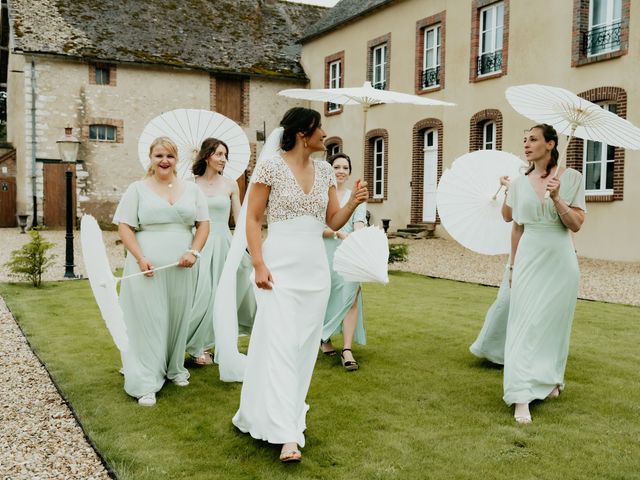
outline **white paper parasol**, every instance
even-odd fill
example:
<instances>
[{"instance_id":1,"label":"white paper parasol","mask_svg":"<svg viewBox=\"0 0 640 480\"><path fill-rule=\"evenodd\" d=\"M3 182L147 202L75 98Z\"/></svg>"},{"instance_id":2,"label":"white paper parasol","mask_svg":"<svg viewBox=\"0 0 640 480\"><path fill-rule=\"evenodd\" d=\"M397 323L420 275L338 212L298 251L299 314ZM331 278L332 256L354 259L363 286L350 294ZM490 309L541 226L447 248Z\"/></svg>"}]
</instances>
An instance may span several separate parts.
<instances>
[{"instance_id":1,"label":"white paper parasol","mask_svg":"<svg viewBox=\"0 0 640 480\"><path fill-rule=\"evenodd\" d=\"M229 148L229 157L223 173L225 177L235 180L243 174L248 164L251 153L248 139L242 128L234 121L218 113L206 110L192 109L178 109L163 113L150 121L145 127L139 139L138 146L139 159L145 171L150 164L149 153L149 147L156 138L163 136L169 137L177 144L179 157L177 168L179 178L191 178L191 166L201 146L203 140L210 137L216 138L225 142Z\"/></svg>"},{"instance_id":2,"label":"white paper parasol","mask_svg":"<svg viewBox=\"0 0 640 480\"><path fill-rule=\"evenodd\" d=\"M117 282L110 267L100 228L94 217L90 215L83 215L81 222L80 235L84 265L95 298L107 327L118 349L122 352L126 351L128 347L128 337L122 311L118 302L118 297L116 288Z\"/></svg>"},{"instance_id":3,"label":"white paper parasol","mask_svg":"<svg viewBox=\"0 0 640 480\"><path fill-rule=\"evenodd\" d=\"M347 281L360 282L375 282L388 284L388 263L389 253L388 240L383 230L376 226L370 226L355 231L348 236L337 248L334 256L333 269Z\"/></svg>"},{"instance_id":4,"label":"white paper parasol","mask_svg":"<svg viewBox=\"0 0 640 480\"><path fill-rule=\"evenodd\" d=\"M515 155L495 150L481 150L463 155L454 161L451 167L442 174L437 191L437 208L443 226L451 236L463 246L478 253L492 255L509 253L510 249L510 238L511 224L503 220L501 210L505 193L500 189L499 177L507 175L511 181L521 174L526 164Z\"/></svg>"},{"instance_id":5,"label":"white paper parasol","mask_svg":"<svg viewBox=\"0 0 640 480\"><path fill-rule=\"evenodd\" d=\"M621 117L604 109L600 106L584 99L565 89L537 84L508 87L505 94L508 101L515 110L524 116L537 122L546 123L554 127L559 134L605 143L609 145L630 149L640 149L640 129Z\"/></svg>"}]
</instances>

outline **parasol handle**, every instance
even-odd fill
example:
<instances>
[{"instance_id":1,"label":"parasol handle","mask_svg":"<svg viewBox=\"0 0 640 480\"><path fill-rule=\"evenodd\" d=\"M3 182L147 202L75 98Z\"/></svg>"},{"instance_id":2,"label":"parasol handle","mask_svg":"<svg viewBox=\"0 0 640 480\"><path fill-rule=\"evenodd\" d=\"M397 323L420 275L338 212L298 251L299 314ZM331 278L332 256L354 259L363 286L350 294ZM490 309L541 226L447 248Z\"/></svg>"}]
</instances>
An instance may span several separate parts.
<instances>
[{"instance_id":1,"label":"parasol handle","mask_svg":"<svg viewBox=\"0 0 640 480\"><path fill-rule=\"evenodd\" d=\"M496 200L497 198L497 196L503 187L503 186L501 183L498 189L494 195L492 196L492 200Z\"/></svg>"},{"instance_id":2,"label":"parasol handle","mask_svg":"<svg viewBox=\"0 0 640 480\"><path fill-rule=\"evenodd\" d=\"M169 268L174 267L179 265L179 261L174 263L170 264L159 267L149 270L143 271L125 276L117 278L116 277L116 282L143 275L150 272L154 272Z\"/></svg>"},{"instance_id":3,"label":"parasol handle","mask_svg":"<svg viewBox=\"0 0 640 480\"><path fill-rule=\"evenodd\" d=\"M558 165L552 178L557 179L559 169L562 164L563 158L566 164L566 153L571 140L574 136L576 129L578 125L574 123L571 126L571 132L568 137L567 142L565 146L562 151L558 160ZM550 198L550 192L546 190L544 197L546 199Z\"/></svg>"}]
</instances>

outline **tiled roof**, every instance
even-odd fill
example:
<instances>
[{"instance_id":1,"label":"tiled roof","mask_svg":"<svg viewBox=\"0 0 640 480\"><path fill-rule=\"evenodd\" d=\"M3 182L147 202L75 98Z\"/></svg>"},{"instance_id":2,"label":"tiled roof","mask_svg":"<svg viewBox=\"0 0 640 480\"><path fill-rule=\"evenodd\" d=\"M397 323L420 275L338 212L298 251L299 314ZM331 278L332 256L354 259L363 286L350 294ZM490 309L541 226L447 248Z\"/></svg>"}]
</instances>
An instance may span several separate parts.
<instances>
[{"instance_id":1,"label":"tiled roof","mask_svg":"<svg viewBox=\"0 0 640 480\"><path fill-rule=\"evenodd\" d=\"M169 65L177 67L202 69L210 71L282 77L307 78L299 62L301 48L298 39L327 12L325 8L277 0L9 0L9 13L15 50L31 53L48 54L89 60Z\"/></svg>"},{"instance_id":2,"label":"tiled roof","mask_svg":"<svg viewBox=\"0 0 640 480\"><path fill-rule=\"evenodd\" d=\"M341 0L323 16L321 20L314 25L311 29L307 31L301 40L302 43L311 40L337 28L342 25L356 20L398 0Z\"/></svg>"}]
</instances>

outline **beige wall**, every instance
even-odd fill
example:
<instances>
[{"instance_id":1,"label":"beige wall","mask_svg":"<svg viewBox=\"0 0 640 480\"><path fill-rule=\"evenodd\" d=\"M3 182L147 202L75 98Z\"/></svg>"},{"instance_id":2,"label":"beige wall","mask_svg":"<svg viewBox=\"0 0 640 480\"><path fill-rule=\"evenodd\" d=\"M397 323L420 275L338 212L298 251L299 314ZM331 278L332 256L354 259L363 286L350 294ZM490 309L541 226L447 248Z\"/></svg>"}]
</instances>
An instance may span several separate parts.
<instances>
[{"instance_id":1,"label":"beige wall","mask_svg":"<svg viewBox=\"0 0 640 480\"><path fill-rule=\"evenodd\" d=\"M208 73L202 72L117 65L117 86L89 85L88 64L68 62L50 58L36 57L36 116L37 158L42 159L59 159L56 141L62 136L66 125L74 126L74 135L80 138L82 126L87 124L90 118L106 118L123 121L123 143L89 141L82 138L78 159L84 161L78 172L79 214L86 212L91 213L107 223L128 183L143 177L144 171L138 159L138 138L147 122L163 112L179 108L210 109L210 79ZM30 179L31 175L30 124L31 119L30 92L30 64L19 67L24 61L22 55L11 55L12 69L24 71L10 80L9 139L17 149L18 179L18 211L32 213ZM252 78L250 82L250 122L244 128L250 142L256 143L256 130L262 130L264 120L268 131L275 127L286 109L301 102L276 96L277 91L286 88L299 87L301 82ZM43 210L43 192L42 163L37 163L38 177L37 195L39 199L38 211L41 218Z\"/></svg>"},{"instance_id":2,"label":"beige wall","mask_svg":"<svg viewBox=\"0 0 640 480\"><path fill-rule=\"evenodd\" d=\"M540 83L564 87L575 92L606 86L622 87L628 94L627 119L640 126L640 65L637 48L640 43L640 2L631 2L629 53L619 58L576 68L571 68L571 46L573 1L541 0L533 3L511 0L508 69L507 74L499 78L473 83L469 82L471 10L470 2L439 0L433 1L407 0L393 5L303 45L302 62L310 81L310 88L324 88L324 57L345 50L345 86L360 86L366 79L367 41L391 32L390 90L414 94L414 84L416 21L446 10L445 88L427 96L457 103L456 107L423 107L407 105L382 105L371 108L367 120L367 129L386 128L389 134L389 169L388 200L380 204L369 204L373 219L392 218L392 231L409 223L411 202L412 128L417 121L427 118L438 118L444 123L443 162L445 169L457 157L469 151L469 123L474 114L485 109L499 109L503 116L503 150L522 156L522 131L535 123L516 113L503 96L507 87L527 83ZM634 179L640 178L640 152L626 150L624 200L604 203L589 202L587 220L577 239L577 248L582 256L617 260L640 261L640 249L636 240L640 235L640 223L636 222L640 200L640 188ZM353 157L355 174L363 171L362 110L357 106L347 106L342 114L323 119L328 136L340 136L344 142L344 150ZM323 111L322 103L312 103L313 107ZM447 235L440 225L437 234Z\"/></svg>"}]
</instances>

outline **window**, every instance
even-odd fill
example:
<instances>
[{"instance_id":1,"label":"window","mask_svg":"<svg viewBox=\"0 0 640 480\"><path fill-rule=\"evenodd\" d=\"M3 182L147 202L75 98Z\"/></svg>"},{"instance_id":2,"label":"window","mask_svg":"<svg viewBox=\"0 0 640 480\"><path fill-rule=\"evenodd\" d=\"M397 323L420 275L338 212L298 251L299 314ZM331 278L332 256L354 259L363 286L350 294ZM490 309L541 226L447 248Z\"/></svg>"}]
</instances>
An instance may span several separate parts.
<instances>
[{"instance_id":1,"label":"window","mask_svg":"<svg viewBox=\"0 0 640 480\"><path fill-rule=\"evenodd\" d=\"M109 125L90 125L89 130L89 138L90 140L110 142L116 142L117 136L117 127Z\"/></svg>"},{"instance_id":2,"label":"window","mask_svg":"<svg viewBox=\"0 0 640 480\"><path fill-rule=\"evenodd\" d=\"M439 222L436 206L436 192L439 179L442 173L443 148L443 126L441 120L434 118L429 118L418 121L413 127L412 132L413 139L411 177L411 223L426 222Z\"/></svg>"},{"instance_id":3,"label":"window","mask_svg":"<svg viewBox=\"0 0 640 480\"><path fill-rule=\"evenodd\" d=\"M584 166L583 168L586 193L593 194L612 194L614 187L614 175L615 147L600 142L590 141L585 141L584 158ZM616 105L611 103L602 105L603 109L616 113Z\"/></svg>"},{"instance_id":4,"label":"window","mask_svg":"<svg viewBox=\"0 0 640 480\"><path fill-rule=\"evenodd\" d=\"M102 67L96 66L95 70L96 82L94 82L98 85L110 85L110 69L107 67Z\"/></svg>"},{"instance_id":5,"label":"window","mask_svg":"<svg viewBox=\"0 0 640 480\"><path fill-rule=\"evenodd\" d=\"M482 129L483 132L482 149L487 150L491 150L496 149L496 125L494 121L488 121L483 124Z\"/></svg>"},{"instance_id":6,"label":"window","mask_svg":"<svg viewBox=\"0 0 640 480\"><path fill-rule=\"evenodd\" d=\"M441 55L440 51L441 47L441 26L439 25L424 29L424 54L422 80L422 88L426 88L438 86L440 82L440 61Z\"/></svg>"},{"instance_id":7,"label":"window","mask_svg":"<svg viewBox=\"0 0 640 480\"><path fill-rule=\"evenodd\" d=\"M591 0L589 7L589 29L584 35L583 41L585 50L588 56L598 55L604 53L619 50L621 45L621 38L622 24L621 20L622 0Z\"/></svg>"},{"instance_id":8,"label":"window","mask_svg":"<svg viewBox=\"0 0 640 480\"><path fill-rule=\"evenodd\" d=\"M327 157L329 157L338 153L340 153L340 145L337 143L331 143L326 146L327 152Z\"/></svg>"},{"instance_id":9,"label":"window","mask_svg":"<svg viewBox=\"0 0 640 480\"><path fill-rule=\"evenodd\" d=\"M477 75L483 75L501 71L502 67L503 31L504 27L504 4L501 1L480 10L479 42L479 55L477 61Z\"/></svg>"},{"instance_id":10,"label":"window","mask_svg":"<svg viewBox=\"0 0 640 480\"><path fill-rule=\"evenodd\" d=\"M340 60L329 63L329 88L340 88L342 83L341 80L341 61ZM340 105L332 103L328 103L327 108L328 113L332 113L340 110Z\"/></svg>"},{"instance_id":11,"label":"window","mask_svg":"<svg viewBox=\"0 0 640 480\"><path fill-rule=\"evenodd\" d=\"M383 44L373 48L371 61L372 67L372 85L374 88L383 90L387 88L386 76L387 58L387 44Z\"/></svg>"},{"instance_id":12,"label":"window","mask_svg":"<svg viewBox=\"0 0 640 480\"><path fill-rule=\"evenodd\" d=\"M384 198L384 160L385 162L384 153L384 139L380 137L373 139L373 198Z\"/></svg>"}]
</instances>

